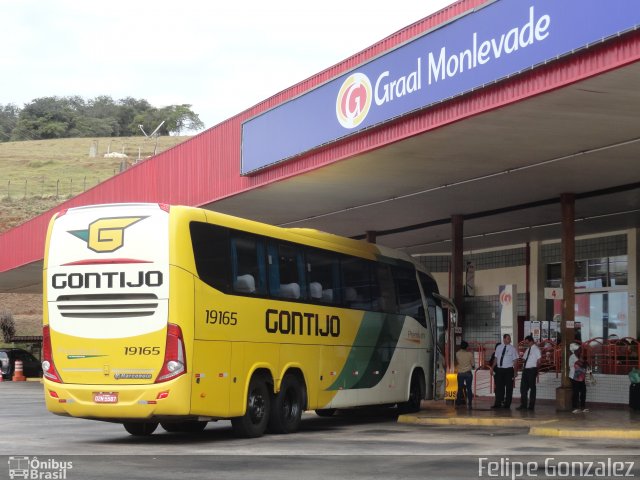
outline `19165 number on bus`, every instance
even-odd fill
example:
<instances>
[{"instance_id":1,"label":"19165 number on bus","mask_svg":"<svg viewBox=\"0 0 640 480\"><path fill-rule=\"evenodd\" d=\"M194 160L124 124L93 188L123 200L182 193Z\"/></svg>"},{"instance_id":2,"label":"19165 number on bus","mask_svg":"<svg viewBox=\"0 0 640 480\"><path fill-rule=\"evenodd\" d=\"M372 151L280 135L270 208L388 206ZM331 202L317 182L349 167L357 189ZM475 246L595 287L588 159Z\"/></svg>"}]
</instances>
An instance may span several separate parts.
<instances>
[{"instance_id":1,"label":"19165 number on bus","mask_svg":"<svg viewBox=\"0 0 640 480\"><path fill-rule=\"evenodd\" d=\"M144 356L153 355L160 355L160 347L156 346L153 347L149 346L124 346L124 354L128 356L131 355L140 355Z\"/></svg>"},{"instance_id":2,"label":"19165 number on bus","mask_svg":"<svg viewBox=\"0 0 640 480\"><path fill-rule=\"evenodd\" d=\"M213 310L205 310L206 314L206 318L205 323L211 325L226 325L235 326L237 323L237 312L223 311Z\"/></svg>"}]
</instances>

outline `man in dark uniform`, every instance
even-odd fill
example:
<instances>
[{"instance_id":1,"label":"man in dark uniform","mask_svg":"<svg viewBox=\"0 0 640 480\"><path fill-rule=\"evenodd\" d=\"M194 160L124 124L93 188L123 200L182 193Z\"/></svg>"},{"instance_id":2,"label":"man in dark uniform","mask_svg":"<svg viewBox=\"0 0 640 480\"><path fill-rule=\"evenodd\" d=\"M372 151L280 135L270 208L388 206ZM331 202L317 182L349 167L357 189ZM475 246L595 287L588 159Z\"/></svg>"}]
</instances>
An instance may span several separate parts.
<instances>
[{"instance_id":1,"label":"man in dark uniform","mask_svg":"<svg viewBox=\"0 0 640 480\"><path fill-rule=\"evenodd\" d=\"M518 358L518 353L515 347L511 343L511 336L508 334L504 334L502 343L496 348L495 357L492 364L495 381L495 404L490 408L510 408L512 399L514 376L514 365Z\"/></svg>"}]
</instances>

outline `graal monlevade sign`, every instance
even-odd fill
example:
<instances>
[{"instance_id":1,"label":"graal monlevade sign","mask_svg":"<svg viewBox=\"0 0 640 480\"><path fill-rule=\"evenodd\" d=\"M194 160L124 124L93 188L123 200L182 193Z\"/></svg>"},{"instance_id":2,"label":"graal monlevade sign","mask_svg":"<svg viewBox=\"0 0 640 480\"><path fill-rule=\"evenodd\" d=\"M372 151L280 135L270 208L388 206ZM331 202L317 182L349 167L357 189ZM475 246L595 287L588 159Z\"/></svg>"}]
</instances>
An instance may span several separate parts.
<instances>
[{"instance_id":1,"label":"graal monlevade sign","mask_svg":"<svg viewBox=\"0 0 640 480\"><path fill-rule=\"evenodd\" d=\"M640 24L640 9L635 1L625 0L497 0L485 7L456 19L298 97L246 121L242 127L242 150L241 173L246 174L290 158L345 137L516 74L635 28Z\"/></svg>"}]
</instances>

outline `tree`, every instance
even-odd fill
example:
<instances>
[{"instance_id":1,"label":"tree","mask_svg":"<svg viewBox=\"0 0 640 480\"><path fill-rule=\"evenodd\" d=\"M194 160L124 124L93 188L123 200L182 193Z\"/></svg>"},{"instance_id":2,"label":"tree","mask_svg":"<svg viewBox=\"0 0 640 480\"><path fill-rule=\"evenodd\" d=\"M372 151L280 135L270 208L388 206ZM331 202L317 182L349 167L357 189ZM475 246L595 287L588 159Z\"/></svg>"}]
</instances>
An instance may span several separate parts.
<instances>
[{"instance_id":1,"label":"tree","mask_svg":"<svg viewBox=\"0 0 640 480\"><path fill-rule=\"evenodd\" d=\"M109 117L105 118L96 118L87 116L83 116L78 118L75 124L75 128L71 129L68 133L70 137L116 137L119 130L117 119Z\"/></svg>"},{"instance_id":2,"label":"tree","mask_svg":"<svg viewBox=\"0 0 640 480\"><path fill-rule=\"evenodd\" d=\"M16 105L12 104L8 104L6 105L0 105L0 142L8 141L11 137L11 131L15 128L18 118L19 110Z\"/></svg>"},{"instance_id":3,"label":"tree","mask_svg":"<svg viewBox=\"0 0 640 480\"><path fill-rule=\"evenodd\" d=\"M131 97L127 97L119 100L117 103L119 107L117 120L120 127L120 136L127 136L140 134L138 127L139 121L138 124L135 120L136 115L140 115L149 110L154 108L145 100L138 100Z\"/></svg>"},{"instance_id":4,"label":"tree","mask_svg":"<svg viewBox=\"0 0 640 480\"><path fill-rule=\"evenodd\" d=\"M7 311L2 311L0 314L0 331L2 334L5 343L11 343L15 334L15 322L11 313Z\"/></svg>"},{"instance_id":5,"label":"tree","mask_svg":"<svg viewBox=\"0 0 640 480\"><path fill-rule=\"evenodd\" d=\"M136 126L143 125L148 134L154 130L161 124L157 132L158 135L180 134L183 130L198 130L204 128L204 124L199 118L199 116L190 109L191 105L185 104L181 105L173 105L157 109L150 109L138 115L133 119Z\"/></svg>"},{"instance_id":6,"label":"tree","mask_svg":"<svg viewBox=\"0 0 640 480\"><path fill-rule=\"evenodd\" d=\"M111 127L111 133L107 136L112 136L116 137L122 135L123 128L119 121L119 114L121 107L109 96L99 96L87 102L88 110L88 115L93 119L97 119L108 123Z\"/></svg>"},{"instance_id":7,"label":"tree","mask_svg":"<svg viewBox=\"0 0 640 480\"><path fill-rule=\"evenodd\" d=\"M200 120L198 115L193 112L190 104L183 104L181 105L174 105L161 109L162 114L165 118L167 132L179 134L184 130L199 130L204 128L204 123Z\"/></svg>"},{"instance_id":8,"label":"tree","mask_svg":"<svg viewBox=\"0 0 640 480\"><path fill-rule=\"evenodd\" d=\"M204 128L204 124L192 110L189 104L175 105L159 108L152 106L147 100L128 97L115 101L109 96L103 95L86 101L80 96L38 98L25 105L21 110L14 105L0 106L0 141L46 139L76 137L112 137L140 135L139 124L145 125L150 134L159 124L158 135L180 134L184 130L195 130Z\"/></svg>"},{"instance_id":9,"label":"tree","mask_svg":"<svg viewBox=\"0 0 640 480\"><path fill-rule=\"evenodd\" d=\"M77 98L43 97L37 99L26 105L20 112L19 118L15 128L12 134L12 139L18 140L29 139L41 139L64 138L69 136L68 133L75 125L78 115L78 111Z\"/></svg>"},{"instance_id":10,"label":"tree","mask_svg":"<svg viewBox=\"0 0 640 480\"><path fill-rule=\"evenodd\" d=\"M162 110L150 109L135 116L132 125L136 129L138 134L140 134L139 124L143 126L147 135L151 134L158 126L160 126L156 134L159 136L164 136L169 135L166 125L166 120L162 114Z\"/></svg>"}]
</instances>

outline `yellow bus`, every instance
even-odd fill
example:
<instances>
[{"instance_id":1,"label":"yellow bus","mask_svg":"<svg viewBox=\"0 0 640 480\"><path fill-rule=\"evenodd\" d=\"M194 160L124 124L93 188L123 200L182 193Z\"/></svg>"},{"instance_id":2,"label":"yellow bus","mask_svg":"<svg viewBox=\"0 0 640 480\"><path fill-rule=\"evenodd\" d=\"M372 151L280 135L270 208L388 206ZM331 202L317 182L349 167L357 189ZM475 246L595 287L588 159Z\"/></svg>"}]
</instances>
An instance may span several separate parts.
<instances>
[{"instance_id":1,"label":"yellow bus","mask_svg":"<svg viewBox=\"0 0 640 480\"><path fill-rule=\"evenodd\" d=\"M406 254L374 244L308 229L282 228L197 208L159 204L110 204L68 209L55 214L48 228L43 274L44 290L43 369L47 409L56 414L121 423L131 435L149 435L160 425L167 431L201 431L209 421L230 418L235 435L256 438L265 432L288 433L298 430L303 410L314 410L320 415L331 415L335 410L375 405L397 405L406 412L419 409L421 399L434 397L435 343L437 322L442 323L442 308L434 279Z\"/></svg>"}]
</instances>

